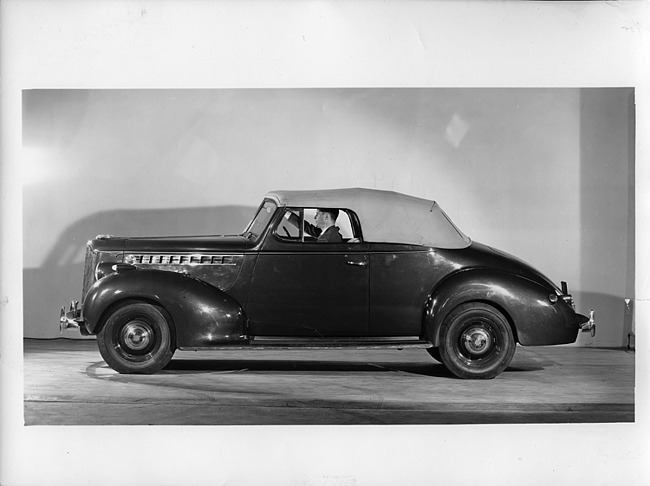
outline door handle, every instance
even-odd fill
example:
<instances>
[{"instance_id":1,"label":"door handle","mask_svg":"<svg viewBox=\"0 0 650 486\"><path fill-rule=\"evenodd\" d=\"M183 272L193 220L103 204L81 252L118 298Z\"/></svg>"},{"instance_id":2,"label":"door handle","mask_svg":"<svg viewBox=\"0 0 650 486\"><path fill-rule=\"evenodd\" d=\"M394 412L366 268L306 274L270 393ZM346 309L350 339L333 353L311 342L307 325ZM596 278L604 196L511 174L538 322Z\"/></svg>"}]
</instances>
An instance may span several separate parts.
<instances>
[{"instance_id":1,"label":"door handle","mask_svg":"<svg viewBox=\"0 0 650 486\"><path fill-rule=\"evenodd\" d=\"M348 260L347 263L348 265L359 266L367 266L367 261L352 261Z\"/></svg>"}]
</instances>

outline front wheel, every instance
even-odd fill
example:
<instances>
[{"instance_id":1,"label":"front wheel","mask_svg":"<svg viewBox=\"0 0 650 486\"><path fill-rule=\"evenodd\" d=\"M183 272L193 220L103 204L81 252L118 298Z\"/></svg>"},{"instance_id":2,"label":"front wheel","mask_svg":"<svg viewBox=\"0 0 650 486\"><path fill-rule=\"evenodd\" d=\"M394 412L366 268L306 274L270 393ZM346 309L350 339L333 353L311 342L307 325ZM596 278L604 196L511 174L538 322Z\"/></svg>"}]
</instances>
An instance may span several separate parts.
<instances>
[{"instance_id":1,"label":"front wheel","mask_svg":"<svg viewBox=\"0 0 650 486\"><path fill-rule=\"evenodd\" d=\"M170 319L165 311L160 307L142 302L126 304L112 312L97 337L100 354L109 366L120 373L130 373L149 374L157 372L166 366L172 358L174 351L170 326Z\"/></svg>"},{"instance_id":2,"label":"front wheel","mask_svg":"<svg viewBox=\"0 0 650 486\"><path fill-rule=\"evenodd\" d=\"M513 358L516 346L512 330L508 322L502 313L492 306L482 303L467 303L457 307L446 317L441 328L441 335L439 351L443 363L456 376L466 379L491 379L497 376L506 368Z\"/></svg>"}]
</instances>

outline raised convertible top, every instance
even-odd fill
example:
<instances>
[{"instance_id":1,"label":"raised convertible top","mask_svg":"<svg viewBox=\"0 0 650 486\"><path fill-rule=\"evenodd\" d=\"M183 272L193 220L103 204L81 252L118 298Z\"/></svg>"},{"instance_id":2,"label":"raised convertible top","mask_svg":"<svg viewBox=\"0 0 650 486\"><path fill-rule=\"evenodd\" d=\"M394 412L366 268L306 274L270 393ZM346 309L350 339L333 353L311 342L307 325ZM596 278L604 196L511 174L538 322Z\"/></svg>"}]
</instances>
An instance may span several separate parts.
<instances>
[{"instance_id":1,"label":"raised convertible top","mask_svg":"<svg viewBox=\"0 0 650 486\"><path fill-rule=\"evenodd\" d=\"M372 242L402 243L441 248L466 248L472 241L457 228L436 202L395 192L360 188L301 191L271 191L265 196L280 206L287 207L332 208L348 209L354 211L359 218L365 241Z\"/></svg>"}]
</instances>

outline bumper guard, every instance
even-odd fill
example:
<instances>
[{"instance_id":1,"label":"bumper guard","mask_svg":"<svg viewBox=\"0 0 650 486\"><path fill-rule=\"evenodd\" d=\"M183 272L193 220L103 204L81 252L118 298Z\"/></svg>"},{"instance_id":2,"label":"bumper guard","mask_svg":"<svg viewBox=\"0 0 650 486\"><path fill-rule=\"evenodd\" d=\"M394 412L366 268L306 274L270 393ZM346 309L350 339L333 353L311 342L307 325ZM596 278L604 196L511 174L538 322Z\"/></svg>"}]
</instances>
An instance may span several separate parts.
<instances>
[{"instance_id":1,"label":"bumper guard","mask_svg":"<svg viewBox=\"0 0 650 486\"><path fill-rule=\"evenodd\" d=\"M588 317L579 314L579 323L581 332L590 332L592 338L596 333L596 326L594 317L595 313L593 309L591 309Z\"/></svg>"},{"instance_id":2,"label":"bumper guard","mask_svg":"<svg viewBox=\"0 0 650 486\"><path fill-rule=\"evenodd\" d=\"M80 326L83 321L81 309L79 305L79 301L72 301L69 306L69 310L66 312L65 306L61 307L59 325L60 329L60 333L63 334L64 330L71 329L80 329Z\"/></svg>"}]
</instances>

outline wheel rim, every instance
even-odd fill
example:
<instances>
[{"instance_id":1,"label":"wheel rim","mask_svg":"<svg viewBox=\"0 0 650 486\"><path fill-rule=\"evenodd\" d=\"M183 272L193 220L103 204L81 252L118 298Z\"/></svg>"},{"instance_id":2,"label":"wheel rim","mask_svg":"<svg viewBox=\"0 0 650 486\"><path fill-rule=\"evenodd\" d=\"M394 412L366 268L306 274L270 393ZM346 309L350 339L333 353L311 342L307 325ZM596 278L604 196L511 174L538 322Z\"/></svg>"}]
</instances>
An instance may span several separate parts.
<instances>
[{"instance_id":1,"label":"wheel rim","mask_svg":"<svg viewBox=\"0 0 650 486\"><path fill-rule=\"evenodd\" d=\"M457 354L469 364L477 364L489 360L500 353L502 345L498 334L490 321L480 319L470 321L460 329L457 342Z\"/></svg>"},{"instance_id":2,"label":"wheel rim","mask_svg":"<svg viewBox=\"0 0 650 486\"><path fill-rule=\"evenodd\" d=\"M153 329L146 322L140 321L132 321L123 327L120 338L120 341L126 348L135 352L139 352L147 348L153 339Z\"/></svg>"},{"instance_id":3,"label":"wheel rim","mask_svg":"<svg viewBox=\"0 0 650 486\"><path fill-rule=\"evenodd\" d=\"M464 354L470 357L481 357L488 353L493 349L494 339L487 329L479 325L478 326L474 325L465 330L462 334L460 340L461 347Z\"/></svg>"},{"instance_id":4,"label":"wheel rim","mask_svg":"<svg viewBox=\"0 0 650 486\"><path fill-rule=\"evenodd\" d=\"M115 350L126 360L137 362L141 362L150 360L160 346L161 337L156 328L155 324L148 319L141 317L131 319L124 323L116 329Z\"/></svg>"}]
</instances>

